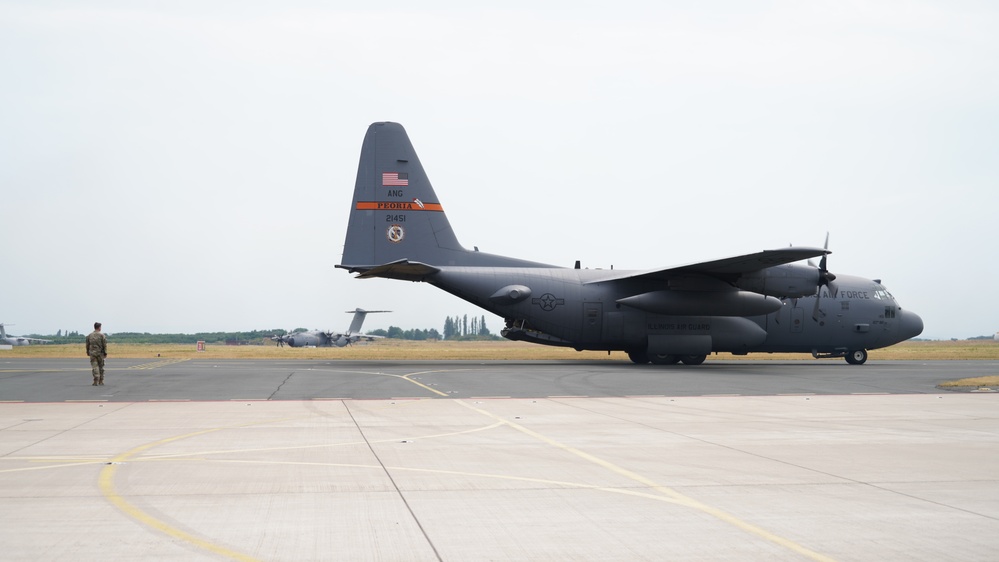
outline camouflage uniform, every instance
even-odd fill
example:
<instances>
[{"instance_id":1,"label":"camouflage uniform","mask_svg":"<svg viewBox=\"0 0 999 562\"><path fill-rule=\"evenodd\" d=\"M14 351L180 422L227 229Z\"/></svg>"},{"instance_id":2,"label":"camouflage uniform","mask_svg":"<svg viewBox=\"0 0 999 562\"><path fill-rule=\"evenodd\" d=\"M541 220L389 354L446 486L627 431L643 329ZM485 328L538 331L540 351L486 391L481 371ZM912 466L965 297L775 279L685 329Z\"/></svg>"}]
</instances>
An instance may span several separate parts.
<instances>
[{"instance_id":1,"label":"camouflage uniform","mask_svg":"<svg viewBox=\"0 0 999 562\"><path fill-rule=\"evenodd\" d=\"M93 378L93 386L104 385L104 372L105 358L107 355L107 343L106 336L96 329L86 337L86 350L91 362Z\"/></svg>"}]
</instances>

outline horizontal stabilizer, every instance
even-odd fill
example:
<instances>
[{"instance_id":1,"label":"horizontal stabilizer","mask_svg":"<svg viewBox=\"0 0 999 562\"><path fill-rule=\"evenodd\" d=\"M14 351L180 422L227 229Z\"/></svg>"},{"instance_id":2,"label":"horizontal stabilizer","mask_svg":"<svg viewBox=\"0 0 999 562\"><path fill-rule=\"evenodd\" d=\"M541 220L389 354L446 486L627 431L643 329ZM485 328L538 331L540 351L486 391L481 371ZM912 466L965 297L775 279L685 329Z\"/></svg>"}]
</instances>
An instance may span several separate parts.
<instances>
[{"instance_id":1,"label":"horizontal stabilizer","mask_svg":"<svg viewBox=\"0 0 999 562\"><path fill-rule=\"evenodd\" d=\"M440 271L440 269L426 264L407 260L400 260L377 266L354 266L338 265L334 267L349 269L350 273L361 272L356 278L373 278L377 277L413 281L422 281L426 278Z\"/></svg>"}]
</instances>

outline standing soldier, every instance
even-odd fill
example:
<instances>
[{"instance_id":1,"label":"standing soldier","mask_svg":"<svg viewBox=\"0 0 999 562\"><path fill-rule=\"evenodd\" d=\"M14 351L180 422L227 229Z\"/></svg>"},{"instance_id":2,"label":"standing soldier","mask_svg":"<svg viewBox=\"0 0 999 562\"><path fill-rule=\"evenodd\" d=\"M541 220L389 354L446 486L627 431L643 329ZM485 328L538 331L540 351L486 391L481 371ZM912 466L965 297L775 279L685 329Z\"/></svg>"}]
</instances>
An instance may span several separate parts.
<instances>
[{"instance_id":1,"label":"standing soldier","mask_svg":"<svg viewBox=\"0 0 999 562\"><path fill-rule=\"evenodd\" d=\"M101 331L101 322L94 322L94 330L86 338L86 350L91 362L93 378L93 386L104 385L104 371L105 359L107 356L107 342L106 337Z\"/></svg>"}]
</instances>

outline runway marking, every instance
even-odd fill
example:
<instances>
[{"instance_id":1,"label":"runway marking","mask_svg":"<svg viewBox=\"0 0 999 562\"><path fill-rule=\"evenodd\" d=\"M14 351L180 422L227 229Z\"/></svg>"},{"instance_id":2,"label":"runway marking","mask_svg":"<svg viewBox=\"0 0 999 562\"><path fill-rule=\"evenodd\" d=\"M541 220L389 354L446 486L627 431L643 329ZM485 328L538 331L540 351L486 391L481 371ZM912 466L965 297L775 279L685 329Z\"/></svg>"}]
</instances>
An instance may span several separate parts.
<instances>
[{"instance_id":1,"label":"runway marking","mask_svg":"<svg viewBox=\"0 0 999 562\"><path fill-rule=\"evenodd\" d=\"M457 399L454 402L490 418L497 420L514 429L566 452L572 454L657 491L674 503L695 509L752 534L814 560L832 562L831 558L811 550L801 545L741 519L727 512L685 495L671 488L659 484L641 475L581 450L559 442L533 430Z\"/></svg>"},{"instance_id":2,"label":"runway marking","mask_svg":"<svg viewBox=\"0 0 999 562\"><path fill-rule=\"evenodd\" d=\"M469 369L456 369L452 370L448 369L449 370L443 370L425 371L410 373L401 376L397 375L392 375L407 381L442 397L450 397L447 393L437 390L412 379L408 377L422 374L457 371L464 371Z\"/></svg>"},{"instance_id":3,"label":"runway marking","mask_svg":"<svg viewBox=\"0 0 999 562\"><path fill-rule=\"evenodd\" d=\"M185 358L177 358L173 359L166 359L159 361L131 366L127 369L134 370L149 370L158 368L169 365L180 363L189 360Z\"/></svg>"},{"instance_id":4,"label":"runway marking","mask_svg":"<svg viewBox=\"0 0 999 562\"><path fill-rule=\"evenodd\" d=\"M80 466L95 464L105 464L108 462L104 459L87 460L73 459L68 459L61 461L57 458L48 458L42 459L14 457L6 457L5 460L26 460L29 462L35 462L39 463L43 462L50 463L58 462L62 464L48 464L41 466L35 466L7 469L0 470L0 473L7 473L31 471Z\"/></svg>"},{"instance_id":5,"label":"runway marking","mask_svg":"<svg viewBox=\"0 0 999 562\"><path fill-rule=\"evenodd\" d=\"M104 497L122 512L138 522L161 532L169 536L186 542L202 549L236 560L258 562L256 558L209 541L177 528L143 511L126 500L115 490L114 481L118 466L131 461L145 461L165 459L172 456L153 457L134 459L136 455L158 446L222 430L257 425L266 422L255 422L239 426L225 427L202 430L168 438L142 445L120 454L105 462L99 477L99 487ZM501 422L479 428L447 433L439 436L455 435L499 427ZM259 450L296 449L309 447L287 447L285 448L268 448ZM187 460L206 460L192 456ZM328 442L314 447L329 447ZM394 438L383 442L395 442ZM245 448L236 452L248 452ZM203 452L193 454L204 455Z\"/></svg>"},{"instance_id":6,"label":"runway marking","mask_svg":"<svg viewBox=\"0 0 999 562\"><path fill-rule=\"evenodd\" d=\"M99 487L104 497L122 512L138 522L172 537L217 554L238 560L255 560L254 558L179 529L145 512L130 503L116 491L114 482L118 467L134 462L153 462L174 460L212 462L271 464L321 464L331 466L353 466L448 474L477 474L452 471L399 467L384 467L335 463L301 463L266 461L249 461L226 459L205 459L207 455L229 453L331 447L329 443L305 446L273 447L257 449L238 449L230 451L203 451L178 454L138 456L154 447L223 430L271 422L257 422L236 426L206 429L164 439L136 447L105 461L99 477ZM478 474L483 477L536 482L547 482L560 485L614 492L652 499L695 509L761 538L815 560L827 561L831 559L750 523L722 510L701 502L627 469L573 447L561 443L526 427L471 405L459 399L455 403L496 421L495 423L475 429L419 437L415 439L423 439L468 433L506 426L532 437L638 483L658 493L612 488L594 485L505 475ZM378 442L396 442L400 438L394 437ZM93 462L88 459L75 463Z\"/></svg>"},{"instance_id":7,"label":"runway marking","mask_svg":"<svg viewBox=\"0 0 999 562\"><path fill-rule=\"evenodd\" d=\"M99 488L106 499L126 515L139 522L172 537L217 554L236 560L257 562L257 559L242 553L211 542L186 532L148 514L130 503L117 493L114 484L114 479L118 466L133 459L134 456L154 447L189 438L218 431L225 428L213 428L164 439L139 446L116 456L106 463L99 476Z\"/></svg>"},{"instance_id":8,"label":"runway marking","mask_svg":"<svg viewBox=\"0 0 999 562\"><path fill-rule=\"evenodd\" d=\"M294 445L278 447L256 448L245 448L224 450L202 451L183 453L175 453L159 455L151 455L135 460L144 461L149 461L203 457L221 454L271 452L349 446L364 444L363 440L357 441L347 441L333 444L325 443L310 445ZM403 437L395 437L386 439L371 441L371 443L395 443L401 440L421 440L464 435L494 429L504 424L498 422L486 426L438 434ZM232 461L228 460L220 461L216 460L215 462L256 462L267 463L271 461ZM196 460L211 460L203 458L196 458Z\"/></svg>"}]
</instances>

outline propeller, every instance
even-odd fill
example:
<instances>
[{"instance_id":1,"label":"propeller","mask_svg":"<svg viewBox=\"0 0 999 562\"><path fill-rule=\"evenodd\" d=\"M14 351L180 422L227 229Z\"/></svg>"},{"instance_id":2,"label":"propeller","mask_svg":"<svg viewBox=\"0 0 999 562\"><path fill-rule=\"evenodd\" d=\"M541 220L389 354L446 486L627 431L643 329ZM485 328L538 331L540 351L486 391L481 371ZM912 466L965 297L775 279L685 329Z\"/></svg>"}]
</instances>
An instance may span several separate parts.
<instances>
[{"instance_id":1,"label":"propeller","mask_svg":"<svg viewBox=\"0 0 999 562\"><path fill-rule=\"evenodd\" d=\"M343 334L337 333L330 331L322 332L326 338L328 343L337 347L343 347L351 343L349 339L345 339Z\"/></svg>"},{"instance_id":2,"label":"propeller","mask_svg":"<svg viewBox=\"0 0 999 562\"><path fill-rule=\"evenodd\" d=\"M830 295L835 296L837 291L831 282L836 279L836 275L830 272L827 267L827 258L828 254L824 254L820 260L818 268L819 278L816 291L816 299L812 317L814 321L818 322L820 315L824 318L825 314L820 308L821 295L823 286L826 286ZM828 250L829 237L829 233L827 232L823 249Z\"/></svg>"}]
</instances>

